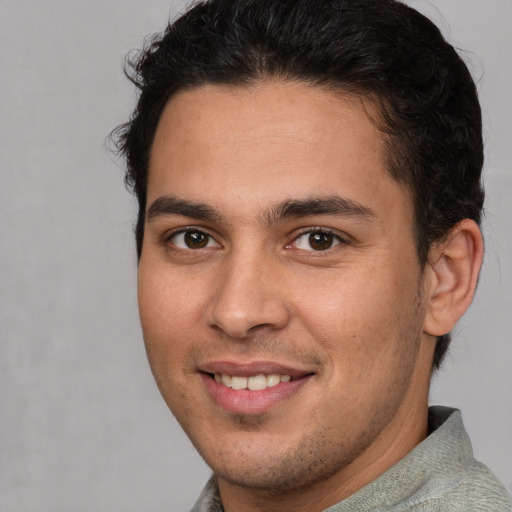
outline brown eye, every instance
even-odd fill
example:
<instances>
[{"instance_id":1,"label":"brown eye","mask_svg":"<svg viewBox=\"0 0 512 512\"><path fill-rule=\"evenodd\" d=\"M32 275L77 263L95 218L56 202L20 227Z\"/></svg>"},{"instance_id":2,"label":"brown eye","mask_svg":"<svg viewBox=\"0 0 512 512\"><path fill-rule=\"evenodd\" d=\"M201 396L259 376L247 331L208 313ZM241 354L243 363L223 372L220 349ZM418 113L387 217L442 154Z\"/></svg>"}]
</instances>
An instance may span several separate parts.
<instances>
[{"instance_id":1,"label":"brown eye","mask_svg":"<svg viewBox=\"0 0 512 512\"><path fill-rule=\"evenodd\" d=\"M308 241L312 249L320 251L326 250L332 247L334 241L334 237L332 234L323 232L310 233Z\"/></svg>"},{"instance_id":2,"label":"brown eye","mask_svg":"<svg viewBox=\"0 0 512 512\"><path fill-rule=\"evenodd\" d=\"M192 231L185 232L184 239L185 243L189 248L194 249L198 249L206 247L210 238L205 233Z\"/></svg>"},{"instance_id":3,"label":"brown eye","mask_svg":"<svg viewBox=\"0 0 512 512\"><path fill-rule=\"evenodd\" d=\"M177 247L181 249L192 249L196 250L205 248L214 247L218 245L210 235L198 230L189 230L176 233L170 237L170 242Z\"/></svg>"},{"instance_id":4,"label":"brown eye","mask_svg":"<svg viewBox=\"0 0 512 512\"><path fill-rule=\"evenodd\" d=\"M340 244L343 240L337 235L327 230L314 229L316 230L305 232L294 240L294 244L295 248L306 251L325 251Z\"/></svg>"}]
</instances>

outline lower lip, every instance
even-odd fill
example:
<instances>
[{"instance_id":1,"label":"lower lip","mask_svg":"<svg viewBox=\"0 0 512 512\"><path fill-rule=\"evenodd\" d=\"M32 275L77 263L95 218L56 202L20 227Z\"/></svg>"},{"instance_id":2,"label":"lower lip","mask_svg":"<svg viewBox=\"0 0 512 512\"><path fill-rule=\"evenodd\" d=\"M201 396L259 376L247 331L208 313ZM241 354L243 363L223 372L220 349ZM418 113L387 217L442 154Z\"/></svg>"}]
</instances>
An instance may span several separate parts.
<instances>
[{"instance_id":1,"label":"lower lip","mask_svg":"<svg viewBox=\"0 0 512 512\"><path fill-rule=\"evenodd\" d=\"M201 376L206 387L213 398L217 405L229 412L241 414L259 414L265 412L278 403L296 394L302 386L306 384L313 375L308 375L304 377L286 382L282 382L275 386L269 387L263 390L256 391L248 390L234 390L223 385L206 374L202 374Z\"/></svg>"}]
</instances>

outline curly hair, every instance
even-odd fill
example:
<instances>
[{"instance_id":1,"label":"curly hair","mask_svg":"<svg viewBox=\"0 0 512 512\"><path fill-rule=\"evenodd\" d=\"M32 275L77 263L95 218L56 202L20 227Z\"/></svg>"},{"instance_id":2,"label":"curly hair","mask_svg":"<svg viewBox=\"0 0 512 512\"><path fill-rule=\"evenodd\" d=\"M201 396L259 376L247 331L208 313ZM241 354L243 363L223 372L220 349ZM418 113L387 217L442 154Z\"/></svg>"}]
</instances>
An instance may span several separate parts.
<instances>
[{"instance_id":1,"label":"curly hair","mask_svg":"<svg viewBox=\"0 0 512 512\"><path fill-rule=\"evenodd\" d=\"M384 135L389 174L410 189L414 200L415 239L419 261L422 266L426 263L429 249L433 242L440 240L462 219L468 218L480 223L484 197L481 179L483 152L481 111L474 82L464 62L432 22L415 10L396 0L210 0L197 3L146 44L144 49L127 62L126 73L140 91L137 105L129 121L113 132L117 147L127 162L126 182L138 198L139 210L136 231L137 252L140 258L144 231L149 156L160 116L168 100L179 91L211 84L247 85L271 78L300 81L337 91L363 96L378 105L379 115L378 125ZM446 352L450 339L448 334L438 338L432 368L438 368Z\"/></svg>"}]
</instances>

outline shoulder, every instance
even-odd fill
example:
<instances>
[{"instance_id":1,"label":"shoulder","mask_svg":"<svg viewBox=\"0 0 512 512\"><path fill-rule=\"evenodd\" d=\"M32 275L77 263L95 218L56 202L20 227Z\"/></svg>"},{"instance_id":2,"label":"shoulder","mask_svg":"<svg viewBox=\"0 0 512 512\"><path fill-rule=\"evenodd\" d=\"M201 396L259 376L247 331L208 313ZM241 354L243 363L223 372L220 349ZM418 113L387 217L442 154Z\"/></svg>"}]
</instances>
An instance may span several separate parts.
<instances>
[{"instance_id":1,"label":"shoulder","mask_svg":"<svg viewBox=\"0 0 512 512\"><path fill-rule=\"evenodd\" d=\"M429 421L429 436L400 461L377 479L342 502L330 508L328 512L483 512L512 512L512 499L509 493L489 469L474 458L470 440L464 428L460 411L443 407L430 408Z\"/></svg>"},{"instance_id":2,"label":"shoulder","mask_svg":"<svg viewBox=\"0 0 512 512\"><path fill-rule=\"evenodd\" d=\"M409 509L419 512L433 512L437 511L450 512L462 511L481 512L512 512L512 497L490 470L484 465L473 459L473 464L458 467L454 466L451 470L438 477L432 477L418 495L423 498Z\"/></svg>"},{"instance_id":3,"label":"shoulder","mask_svg":"<svg viewBox=\"0 0 512 512\"><path fill-rule=\"evenodd\" d=\"M430 423L433 431L424 445L426 450L423 462L429 466L429 476L410 498L407 510L422 512L448 511L497 512L512 512L512 497L489 468L474 458L470 442L463 425L459 411L442 407L436 407L430 409Z\"/></svg>"}]
</instances>

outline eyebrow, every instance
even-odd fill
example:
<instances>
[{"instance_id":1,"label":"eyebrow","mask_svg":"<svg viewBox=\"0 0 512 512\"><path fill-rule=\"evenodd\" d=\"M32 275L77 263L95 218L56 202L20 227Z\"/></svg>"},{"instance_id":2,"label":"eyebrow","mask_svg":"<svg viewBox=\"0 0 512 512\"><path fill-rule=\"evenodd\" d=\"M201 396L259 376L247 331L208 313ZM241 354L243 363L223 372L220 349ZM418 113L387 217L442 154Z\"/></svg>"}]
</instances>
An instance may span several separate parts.
<instances>
[{"instance_id":1,"label":"eyebrow","mask_svg":"<svg viewBox=\"0 0 512 512\"><path fill-rule=\"evenodd\" d=\"M269 210L264 217L267 224L274 225L287 218L296 218L319 215L331 215L347 217L357 217L370 220L375 217L375 213L369 208L353 200L339 196L327 196L329 197L312 198L308 198L301 200L285 200Z\"/></svg>"},{"instance_id":2,"label":"eyebrow","mask_svg":"<svg viewBox=\"0 0 512 512\"><path fill-rule=\"evenodd\" d=\"M161 196L154 201L147 210L146 215L147 221L149 222L160 216L179 215L205 221L214 221L219 222L222 218L214 209L203 203L199 203L181 199L171 196Z\"/></svg>"},{"instance_id":3,"label":"eyebrow","mask_svg":"<svg viewBox=\"0 0 512 512\"><path fill-rule=\"evenodd\" d=\"M371 219L375 217L375 213L370 209L353 200L339 196L329 196L316 198L318 197L293 200L285 200L273 206L262 215L263 222L271 226L276 224L285 219L321 215L333 215L347 217L358 217L364 219ZM177 215L204 221L217 222L222 222L222 215L210 206L204 203L195 202L170 196L160 196L149 207L146 214L147 221L151 223L156 217Z\"/></svg>"}]
</instances>

